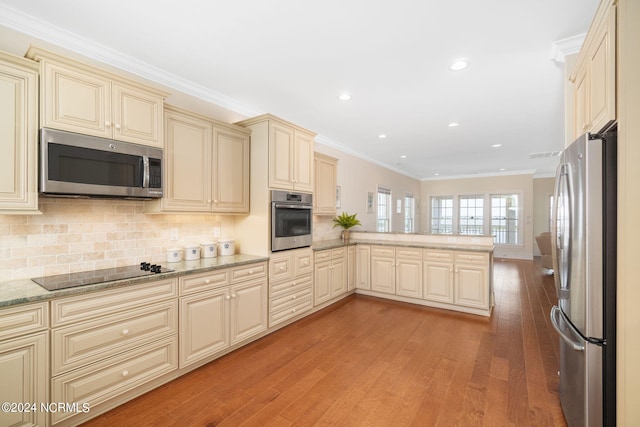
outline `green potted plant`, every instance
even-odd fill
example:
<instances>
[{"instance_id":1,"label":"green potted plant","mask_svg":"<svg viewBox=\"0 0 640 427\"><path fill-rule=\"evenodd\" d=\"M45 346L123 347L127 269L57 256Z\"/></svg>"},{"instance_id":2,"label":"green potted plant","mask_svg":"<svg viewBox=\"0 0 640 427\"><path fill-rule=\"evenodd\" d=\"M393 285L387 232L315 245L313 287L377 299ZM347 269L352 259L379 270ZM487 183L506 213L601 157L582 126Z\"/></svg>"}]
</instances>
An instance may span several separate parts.
<instances>
[{"instance_id":1,"label":"green potted plant","mask_svg":"<svg viewBox=\"0 0 640 427\"><path fill-rule=\"evenodd\" d=\"M356 218L356 214L350 215L346 212L342 212L342 214L334 218L333 221L334 222L333 227L339 226L343 228L343 232L342 237L344 240L348 240L349 236L349 229L362 223Z\"/></svg>"}]
</instances>

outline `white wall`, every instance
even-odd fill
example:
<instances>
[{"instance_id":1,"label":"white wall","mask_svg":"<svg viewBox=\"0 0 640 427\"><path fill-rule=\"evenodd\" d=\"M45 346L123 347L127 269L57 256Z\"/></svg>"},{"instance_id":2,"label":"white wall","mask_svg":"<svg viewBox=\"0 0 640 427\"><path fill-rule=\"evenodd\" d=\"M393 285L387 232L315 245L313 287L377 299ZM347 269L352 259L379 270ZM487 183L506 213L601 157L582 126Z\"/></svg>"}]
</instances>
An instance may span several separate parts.
<instances>
[{"instance_id":1,"label":"white wall","mask_svg":"<svg viewBox=\"0 0 640 427\"><path fill-rule=\"evenodd\" d=\"M422 204L421 208L422 216L423 232L429 232L430 216L430 196L453 196L455 201L461 195L471 195L482 194L487 195L499 193L517 193L521 195L522 211L521 210L523 244L516 246L496 246L494 256L521 259L533 259L533 239L534 207L533 174L522 174L520 175L506 175L486 177L433 180L423 181L421 195ZM457 205L454 201L454 210Z\"/></svg>"},{"instance_id":2,"label":"white wall","mask_svg":"<svg viewBox=\"0 0 640 427\"><path fill-rule=\"evenodd\" d=\"M375 197L378 185L390 189L392 193L393 212L391 226L393 232L404 232L404 192L413 193L417 207L419 206L420 192L420 181L416 179L385 168L329 146L316 142L314 151L334 157L339 159L337 177L337 185L341 187L341 206L337 213L346 212L350 214L356 213L358 218L362 223L362 227L356 227L352 230L365 231L376 231ZM340 236L341 230L337 228L332 228L332 217L314 216L314 240L329 240ZM373 213L367 213L367 196L369 192L374 193L374 206ZM395 208L398 197L402 200L402 212L397 214ZM420 212L416 211L416 232L421 231L419 222Z\"/></svg>"}]
</instances>

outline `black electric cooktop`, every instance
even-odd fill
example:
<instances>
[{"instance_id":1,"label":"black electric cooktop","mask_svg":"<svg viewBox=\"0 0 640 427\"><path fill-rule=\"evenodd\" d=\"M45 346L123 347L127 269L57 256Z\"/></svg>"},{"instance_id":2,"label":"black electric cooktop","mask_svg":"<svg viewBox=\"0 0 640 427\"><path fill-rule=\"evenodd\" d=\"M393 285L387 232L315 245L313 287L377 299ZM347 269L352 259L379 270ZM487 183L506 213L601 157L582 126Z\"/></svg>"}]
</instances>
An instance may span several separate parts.
<instances>
[{"instance_id":1,"label":"black electric cooktop","mask_svg":"<svg viewBox=\"0 0 640 427\"><path fill-rule=\"evenodd\" d=\"M171 272L175 270L164 268L158 265L147 263L141 263L140 265L120 267L73 273L63 274L30 279L49 291L76 287L93 284L108 282Z\"/></svg>"}]
</instances>

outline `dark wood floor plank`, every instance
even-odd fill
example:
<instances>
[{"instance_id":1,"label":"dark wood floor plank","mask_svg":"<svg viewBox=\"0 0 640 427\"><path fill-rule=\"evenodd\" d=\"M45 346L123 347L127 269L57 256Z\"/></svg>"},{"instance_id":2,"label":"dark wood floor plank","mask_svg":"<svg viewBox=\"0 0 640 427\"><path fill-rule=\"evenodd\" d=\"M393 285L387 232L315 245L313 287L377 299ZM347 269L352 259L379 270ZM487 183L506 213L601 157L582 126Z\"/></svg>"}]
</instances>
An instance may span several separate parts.
<instances>
[{"instance_id":1,"label":"dark wood floor plank","mask_svg":"<svg viewBox=\"0 0 640 427\"><path fill-rule=\"evenodd\" d=\"M86 423L88 427L117 425L156 426L394 426L565 426L558 398L558 339L549 321L549 312L555 301L553 278L534 261L497 259L494 267L495 307L492 316L488 318L358 295L346 299L229 354Z\"/></svg>"}]
</instances>

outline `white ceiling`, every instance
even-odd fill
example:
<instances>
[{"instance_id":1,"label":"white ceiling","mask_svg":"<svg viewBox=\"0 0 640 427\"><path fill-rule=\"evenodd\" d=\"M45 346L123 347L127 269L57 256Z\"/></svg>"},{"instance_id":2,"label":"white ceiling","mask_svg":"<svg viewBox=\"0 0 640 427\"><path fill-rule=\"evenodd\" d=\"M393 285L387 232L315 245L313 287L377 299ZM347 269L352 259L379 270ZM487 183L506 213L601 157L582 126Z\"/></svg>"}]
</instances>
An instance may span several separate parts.
<instances>
[{"instance_id":1,"label":"white ceiling","mask_svg":"<svg viewBox=\"0 0 640 427\"><path fill-rule=\"evenodd\" d=\"M112 0L105 2L78 0L0 0L0 49L23 56L30 43L50 49L77 54L159 83L175 94L167 101L192 108L229 122L268 112L318 133L317 141L365 158L420 180L473 175L497 175L529 170L539 176L551 176L558 158L531 158L530 154L562 150L564 143L563 64L550 59L554 42L587 32L599 0L394 0L332 0L316 1L292 0L181 0ZM469 68L453 72L448 66L458 58L469 58ZM353 97L347 102L336 99L342 91ZM461 124L456 128L446 126L453 121ZM379 139L380 132L389 136Z\"/></svg>"}]
</instances>

